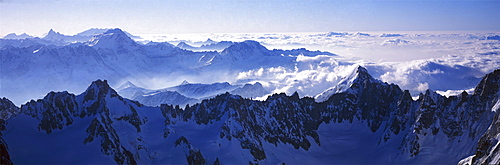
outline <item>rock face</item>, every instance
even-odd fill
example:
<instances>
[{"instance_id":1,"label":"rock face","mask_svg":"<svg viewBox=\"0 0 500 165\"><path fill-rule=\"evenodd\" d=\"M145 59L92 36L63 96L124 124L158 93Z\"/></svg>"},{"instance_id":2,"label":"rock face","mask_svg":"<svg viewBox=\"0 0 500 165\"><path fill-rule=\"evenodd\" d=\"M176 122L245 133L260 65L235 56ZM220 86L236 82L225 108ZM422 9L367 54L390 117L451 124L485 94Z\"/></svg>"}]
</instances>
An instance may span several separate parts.
<instances>
[{"instance_id":1,"label":"rock face","mask_svg":"<svg viewBox=\"0 0 500 165\"><path fill-rule=\"evenodd\" d=\"M7 120L1 136L9 147L8 151L12 158L12 163L28 163L32 162L45 163L75 163L76 159L71 159L71 155L83 155L87 159L80 158L79 163L108 163L112 161L119 164L145 164L160 163L189 164L296 163L402 163L407 164L416 163L423 164L432 163L453 164L468 156L476 155L470 160L474 163L498 163L498 122L500 70L486 75L476 88L474 94L465 93L447 98L429 90L422 94L417 100L413 100L408 91L400 89L397 85L384 83L375 79L363 68L359 67L351 79L341 86L346 88L321 102L309 97L301 98L296 92L290 96L283 94L275 94L262 101L257 101L226 93L190 106L182 107L164 104L159 107L147 107L137 102L122 98L104 81L99 80L92 83L84 93L75 96L66 92L52 92L42 99L29 102L21 107L21 112ZM34 143L29 152L22 148ZM57 151L45 152L53 147Z\"/></svg>"},{"instance_id":2,"label":"rock face","mask_svg":"<svg viewBox=\"0 0 500 165\"><path fill-rule=\"evenodd\" d=\"M7 122L6 120L20 112L19 111L19 108L16 106L9 100L5 98L1 98L0 101L0 164L5 164L7 165L12 164L8 150L8 146L3 138L2 131L5 131Z\"/></svg>"},{"instance_id":3,"label":"rock face","mask_svg":"<svg viewBox=\"0 0 500 165\"><path fill-rule=\"evenodd\" d=\"M494 114L491 124L488 129L481 137L478 143L476 151L471 160L470 164L496 164L500 163L500 149L499 145L500 139L500 101L498 98L500 94L499 90L500 88L500 70L496 70L492 73L486 75L475 90L475 94L476 93L480 95L480 100L488 103L489 104L494 104L491 110Z\"/></svg>"}]
</instances>

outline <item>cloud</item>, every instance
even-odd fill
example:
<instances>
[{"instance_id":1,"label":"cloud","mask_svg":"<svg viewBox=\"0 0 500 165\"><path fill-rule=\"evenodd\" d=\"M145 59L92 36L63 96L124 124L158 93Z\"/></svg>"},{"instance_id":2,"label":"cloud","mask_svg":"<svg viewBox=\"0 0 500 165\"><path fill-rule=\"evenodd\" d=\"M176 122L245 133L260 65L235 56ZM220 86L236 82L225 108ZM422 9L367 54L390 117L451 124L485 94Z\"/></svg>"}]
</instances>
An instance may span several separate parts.
<instances>
[{"instance_id":1,"label":"cloud","mask_svg":"<svg viewBox=\"0 0 500 165\"><path fill-rule=\"evenodd\" d=\"M429 87L428 83L418 83L418 85L416 89L418 91L422 92L428 89L429 89Z\"/></svg>"}]
</instances>

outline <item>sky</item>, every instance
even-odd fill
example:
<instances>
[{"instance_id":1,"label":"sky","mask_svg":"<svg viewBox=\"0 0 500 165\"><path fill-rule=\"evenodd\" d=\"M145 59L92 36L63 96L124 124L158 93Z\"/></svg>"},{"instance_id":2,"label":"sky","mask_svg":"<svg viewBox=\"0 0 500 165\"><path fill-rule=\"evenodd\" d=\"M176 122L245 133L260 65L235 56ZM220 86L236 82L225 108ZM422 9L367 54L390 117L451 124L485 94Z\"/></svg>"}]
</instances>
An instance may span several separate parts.
<instances>
[{"instance_id":1,"label":"sky","mask_svg":"<svg viewBox=\"0 0 500 165\"><path fill-rule=\"evenodd\" d=\"M0 36L4 36L10 33L27 33L31 35L40 36L52 29L65 35L73 35L91 28L120 28L134 34L204 33L262 33L285 32L317 32L340 31L462 31L485 30L500 31L500 0L480 1L475 0L463 1L395 1L365 0L343 1L317 0L153 0L110 0L106 1L94 0L0 0Z\"/></svg>"}]
</instances>

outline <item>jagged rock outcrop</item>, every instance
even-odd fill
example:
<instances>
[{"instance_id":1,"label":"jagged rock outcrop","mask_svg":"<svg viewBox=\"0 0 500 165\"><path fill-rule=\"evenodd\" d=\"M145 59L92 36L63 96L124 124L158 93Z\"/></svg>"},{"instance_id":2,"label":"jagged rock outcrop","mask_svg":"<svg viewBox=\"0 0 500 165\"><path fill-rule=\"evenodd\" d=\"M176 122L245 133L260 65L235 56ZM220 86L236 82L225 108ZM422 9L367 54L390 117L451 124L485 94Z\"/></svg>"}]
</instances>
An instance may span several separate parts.
<instances>
[{"instance_id":1,"label":"jagged rock outcrop","mask_svg":"<svg viewBox=\"0 0 500 165\"><path fill-rule=\"evenodd\" d=\"M93 82L85 92L77 96L66 92L51 92L42 99L36 101L32 100L21 107L21 112L25 115L32 117L38 121L38 131L42 131L49 135L56 131L59 133L76 122L81 122L82 119L87 119L91 121L86 129L87 135L82 142L85 144L93 143L96 139L100 139L101 150L104 155L112 155L117 164L133 164L137 163L133 155L121 142L119 133L113 125L119 123L124 123L129 124L133 127L135 132L141 132L140 126L144 123L143 119L138 116L137 107L143 107L140 103L133 101L127 100L118 95L114 90L110 88L106 80L98 80Z\"/></svg>"},{"instance_id":2,"label":"jagged rock outcrop","mask_svg":"<svg viewBox=\"0 0 500 165\"><path fill-rule=\"evenodd\" d=\"M485 111L491 111L494 115L493 119L488 129L481 137L477 145L477 150L476 148L475 154L469 157L469 162L462 162L465 164L469 163L472 164L496 164L500 163L500 146L499 148L500 140L500 91L500 70L496 70L489 74L484 77L476 88L474 93L479 96L478 100L484 102L488 104L493 105L491 109L486 109Z\"/></svg>"}]
</instances>

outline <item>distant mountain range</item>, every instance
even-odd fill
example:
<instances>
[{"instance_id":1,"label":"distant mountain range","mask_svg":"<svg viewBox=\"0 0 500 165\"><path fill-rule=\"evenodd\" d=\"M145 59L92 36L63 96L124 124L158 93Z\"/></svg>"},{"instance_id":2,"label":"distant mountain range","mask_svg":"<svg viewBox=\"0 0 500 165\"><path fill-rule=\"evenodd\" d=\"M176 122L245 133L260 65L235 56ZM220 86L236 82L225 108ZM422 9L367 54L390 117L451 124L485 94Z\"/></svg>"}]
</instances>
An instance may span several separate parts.
<instances>
[{"instance_id":1,"label":"distant mountain range","mask_svg":"<svg viewBox=\"0 0 500 165\"><path fill-rule=\"evenodd\" d=\"M144 88L138 87L130 82L127 82L119 87L116 91L123 97L138 101L149 106L159 106L162 104L179 105L184 106L187 104L192 104L200 102L204 99L212 98L218 95L228 92L232 94L239 95L245 98L253 98L262 97L270 93L264 89L260 83L240 85L232 85L226 82L224 83L202 84L193 84L186 81L177 86L156 90L149 90Z\"/></svg>"},{"instance_id":2,"label":"distant mountain range","mask_svg":"<svg viewBox=\"0 0 500 165\"><path fill-rule=\"evenodd\" d=\"M106 78L116 86L128 80L138 81L142 83L147 83L159 77L168 77L172 79L179 77L195 77L206 82L229 81L233 82L239 72L266 67L293 66L294 59L301 54L310 56L323 54L334 55L330 53L300 49L288 51L278 50L269 50L255 41L248 41L233 43L219 53L211 51L201 52L195 52L178 48L168 43L156 43L140 44L131 39L126 33L119 29L112 29L102 33L98 33L103 29L92 30L73 36L66 36L51 30L47 36L43 38L15 39L1 39L2 67L1 73L2 83L1 90L18 104L30 99L29 95L37 96L52 90L60 90L81 91L86 87L85 83L101 78ZM87 40L81 43L78 38L84 35L91 34L95 36L85 36ZM33 88L29 88L31 84L38 84ZM241 82L237 84L245 84L248 82Z\"/></svg>"}]
</instances>

